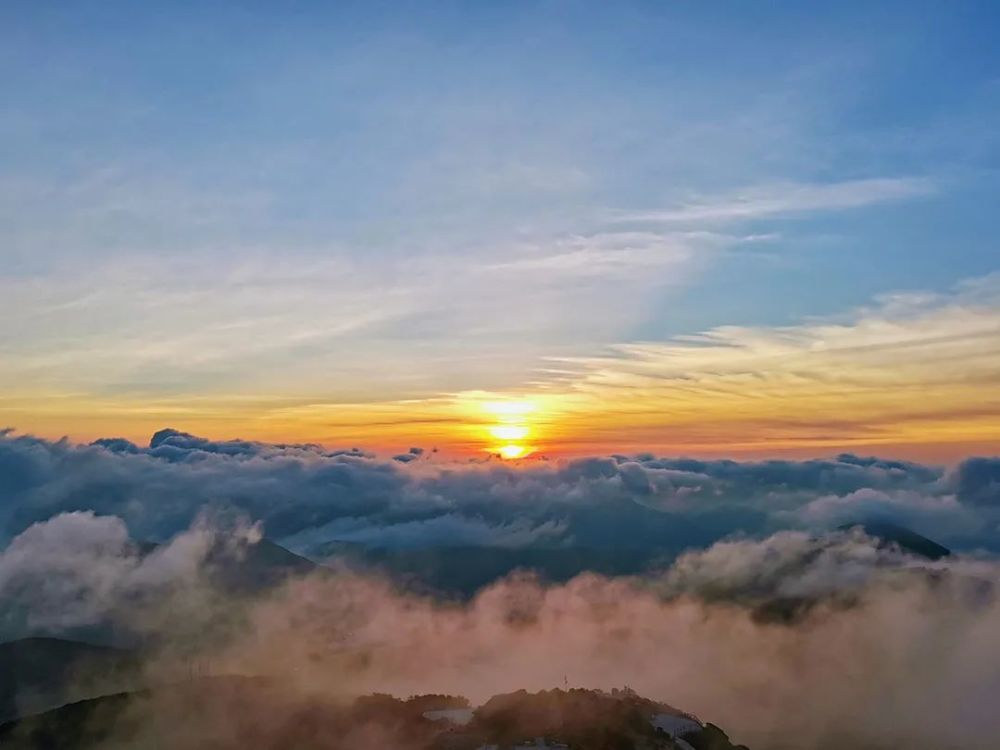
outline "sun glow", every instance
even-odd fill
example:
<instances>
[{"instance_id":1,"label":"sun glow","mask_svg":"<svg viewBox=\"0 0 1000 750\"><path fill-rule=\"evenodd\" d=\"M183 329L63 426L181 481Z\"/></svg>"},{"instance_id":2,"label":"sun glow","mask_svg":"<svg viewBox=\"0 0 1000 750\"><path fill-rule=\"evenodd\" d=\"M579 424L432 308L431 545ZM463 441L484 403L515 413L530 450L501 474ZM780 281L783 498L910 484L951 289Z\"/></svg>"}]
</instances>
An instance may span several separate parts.
<instances>
[{"instance_id":1,"label":"sun glow","mask_svg":"<svg viewBox=\"0 0 1000 750\"><path fill-rule=\"evenodd\" d=\"M538 410L535 403L528 401L510 400L508 401L490 401L482 404L483 410L489 414L493 424L489 424L486 429L492 439L501 443L487 448L489 452L509 460L524 458L535 450L524 442L532 436L531 416Z\"/></svg>"},{"instance_id":2,"label":"sun glow","mask_svg":"<svg viewBox=\"0 0 1000 750\"><path fill-rule=\"evenodd\" d=\"M502 458L507 459L516 459L526 456L531 450L525 446L514 444L508 444L500 447L497 451Z\"/></svg>"},{"instance_id":3,"label":"sun glow","mask_svg":"<svg viewBox=\"0 0 1000 750\"><path fill-rule=\"evenodd\" d=\"M483 404L484 410L494 415L498 418L504 418L517 419L522 418L526 415L535 412L537 407L533 402L525 400L513 400L509 401L491 401Z\"/></svg>"},{"instance_id":4,"label":"sun glow","mask_svg":"<svg viewBox=\"0 0 1000 750\"><path fill-rule=\"evenodd\" d=\"M530 429L525 425L513 425L502 424L489 426L489 431L492 436L498 440L509 441L517 441L525 439L529 435Z\"/></svg>"}]
</instances>

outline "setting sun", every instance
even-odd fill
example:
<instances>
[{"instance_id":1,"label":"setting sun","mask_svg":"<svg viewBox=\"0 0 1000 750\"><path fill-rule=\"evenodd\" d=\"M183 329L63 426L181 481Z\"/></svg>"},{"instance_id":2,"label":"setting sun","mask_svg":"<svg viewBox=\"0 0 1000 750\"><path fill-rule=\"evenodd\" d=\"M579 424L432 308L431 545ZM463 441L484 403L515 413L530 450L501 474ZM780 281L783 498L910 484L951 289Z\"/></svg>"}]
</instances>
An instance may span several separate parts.
<instances>
[{"instance_id":1,"label":"setting sun","mask_svg":"<svg viewBox=\"0 0 1000 750\"><path fill-rule=\"evenodd\" d=\"M523 457L529 453L529 449L524 446L513 444L509 444L501 447L497 451L502 458L507 459L515 459Z\"/></svg>"},{"instance_id":2,"label":"setting sun","mask_svg":"<svg viewBox=\"0 0 1000 750\"><path fill-rule=\"evenodd\" d=\"M490 401L482 404L482 409L489 414L492 423L485 427L492 441L502 441L500 445L491 444L486 450L505 459L518 459L528 455L534 450L523 442L532 436L532 429L529 419L537 410L536 403L524 400L506 400L502 401Z\"/></svg>"}]
</instances>

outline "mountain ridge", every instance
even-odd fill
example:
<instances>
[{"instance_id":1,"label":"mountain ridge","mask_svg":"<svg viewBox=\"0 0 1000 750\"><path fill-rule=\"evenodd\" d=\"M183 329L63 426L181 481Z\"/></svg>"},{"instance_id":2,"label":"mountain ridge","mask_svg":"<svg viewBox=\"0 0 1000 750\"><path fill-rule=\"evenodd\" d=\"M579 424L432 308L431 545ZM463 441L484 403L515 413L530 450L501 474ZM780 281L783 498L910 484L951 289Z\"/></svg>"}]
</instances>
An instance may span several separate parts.
<instances>
[{"instance_id":1,"label":"mountain ridge","mask_svg":"<svg viewBox=\"0 0 1000 750\"><path fill-rule=\"evenodd\" d=\"M81 701L20 720L0 724L0 745L18 750L87 750L105 745L139 746L149 735L170 747L183 737L183 747L252 750L277 747L307 747L319 750L348 750L364 738L378 747L403 747L414 750L468 750L522 746L606 750L748 750L732 743L722 730L667 705L641 697L631 690L552 689L531 693L524 690L497 695L470 711L468 721L460 723L428 717L437 705L450 708L464 701L458 696L427 695L402 699L384 694L370 694L343 704L295 692L288 686L266 678L217 676Z\"/></svg>"}]
</instances>

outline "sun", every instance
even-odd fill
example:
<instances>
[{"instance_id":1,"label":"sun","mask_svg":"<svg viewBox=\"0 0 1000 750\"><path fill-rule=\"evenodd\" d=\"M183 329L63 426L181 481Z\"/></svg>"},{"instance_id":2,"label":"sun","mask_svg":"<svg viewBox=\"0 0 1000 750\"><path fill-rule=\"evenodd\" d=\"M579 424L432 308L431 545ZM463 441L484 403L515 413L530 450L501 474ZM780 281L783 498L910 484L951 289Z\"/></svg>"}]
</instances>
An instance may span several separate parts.
<instances>
[{"instance_id":1,"label":"sun","mask_svg":"<svg viewBox=\"0 0 1000 750\"><path fill-rule=\"evenodd\" d=\"M505 459L512 460L526 456L531 450L525 446L514 444L507 444L499 448L498 452L501 457Z\"/></svg>"},{"instance_id":2,"label":"sun","mask_svg":"<svg viewBox=\"0 0 1000 750\"><path fill-rule=\"evenodd\" d=\"M512 460L525 457L535 450L526 443L532 436L531 418L537 408L533 402L521 400L487 401L481 406L490 416L491 423L485 427L491 439L491 446L487 448L488 452L498 455L503 459Z\"/></svg>"}]
</instances>

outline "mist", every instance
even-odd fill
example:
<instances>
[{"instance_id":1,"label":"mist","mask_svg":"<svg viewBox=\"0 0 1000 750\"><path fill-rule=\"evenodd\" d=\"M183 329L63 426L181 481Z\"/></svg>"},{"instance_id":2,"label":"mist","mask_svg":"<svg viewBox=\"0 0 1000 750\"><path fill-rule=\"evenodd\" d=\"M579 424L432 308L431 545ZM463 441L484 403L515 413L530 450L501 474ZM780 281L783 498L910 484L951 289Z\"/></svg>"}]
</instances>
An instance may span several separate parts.
<instances>
[{"instance_id":1,"label":"mist","mask_svg":"<svg viewBox=\"0 0 1000 750\"><path fill-rule=\"evenodd\" d=\"M691 582L691 560L650 581L613 580L586 574L560 586L545 586L530 577L514 577L488 588L467 604L442 603L401 593L383 581L347 576L301 579L253 608L249 633L213 656L221 668L282 675L308 691L384 691L404 695L427 692L461 693L476 702L499 692L550 688L565 685L605 688L626 684L641 693L707 716L753 747L832 747L851 742L861 746L988 747L1000 733L1000 719L993 709L1000 685L1000 610L995 593L999 569L994 562L968 561L924 568L901 565L872 571L879 555L868 545L867 554L833 565L826 561L790 573L784 584L801 594L810 589L819 597L814 607L792 623L763 621L746 602L704 598ZM758 569L740 569L731 592L736 599L748 575L767 575ZM843 545L859 547L846 554L865 553L863 541L845 541ZM754 567L753 549L746 549L740 564ZM665 596L663 587L684 593Z\"/></svg>"},{"instance_id":2,"label":"mist","mask_svg":"<svg viewBox=\"0 0 1000 750\"><path fill-rule=\"evenodd\" d=\"M185 549L193 566L174 566L184 585L170 585L162 578L148 578L160 595L141 609L112 608L122 627L143 631L151 644L144 667L149 683L166 685L197 676L239 675L274 680L266 690L268 722L285 721L304 704L336 702L372 692L461 694L478 703L497 693L567 687L608 688L627 685L643 695L675 705L724 726L734 739L755 748L910 747L988 748L1000 733L1000 719L992 708L1000 691L1000 565L991 558L955 557L932 563L876 542L857 530L819 537L787 531L759 541L728 541L685 555L655 575L614 579L585 573L562 585L547 584L528 573L517 573L486 588L467 602L409 593L383 577L320 568L253 597L227 595L213 588L204 566L204 548L181 536L172 554ZM132 704L128 715L162 740L176 735L164 718L179 710L176 695L170 692ZM103 591L136 577L134 565L106 574ZM795 603L782 617L771 616L773 603ZM233 547L234 554L257 542L252 536ZM211 711L198 721L223 721Z\"/></svg>"}]
</instances>

